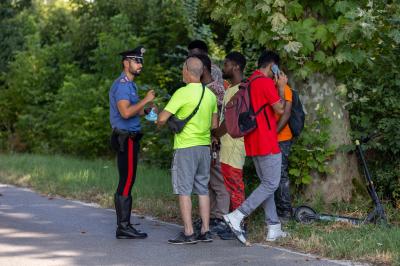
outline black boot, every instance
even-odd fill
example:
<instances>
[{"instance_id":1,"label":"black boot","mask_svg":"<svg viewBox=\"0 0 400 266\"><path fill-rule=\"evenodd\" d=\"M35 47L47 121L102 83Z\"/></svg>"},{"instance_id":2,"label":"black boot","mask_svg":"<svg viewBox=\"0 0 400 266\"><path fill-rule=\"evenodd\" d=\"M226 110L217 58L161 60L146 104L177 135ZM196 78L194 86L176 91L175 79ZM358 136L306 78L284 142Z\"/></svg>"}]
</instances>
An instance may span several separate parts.
<instances>
[{"instance_id":1,"label":"black boot","mask_svg":"<svg viewBox=\"0 0 400 266\"><path fill-rule=\"evenodd\" d=\"M126 197L115 194L115 206L117 217L117 224L118 226L116 232L116 238L121 239L143 239L147 237L147 234L137 230L132 226L130 222L132 203L132 197L130 196Z\"/></svg>"}]
</instances>

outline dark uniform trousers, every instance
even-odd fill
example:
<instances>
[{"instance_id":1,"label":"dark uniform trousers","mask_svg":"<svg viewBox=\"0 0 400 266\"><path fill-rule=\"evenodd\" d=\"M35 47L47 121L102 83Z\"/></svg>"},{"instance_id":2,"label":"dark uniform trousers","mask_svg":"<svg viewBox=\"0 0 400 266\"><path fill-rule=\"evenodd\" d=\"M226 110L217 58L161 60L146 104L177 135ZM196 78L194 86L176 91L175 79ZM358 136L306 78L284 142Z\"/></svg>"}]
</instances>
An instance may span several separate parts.
<instances>
[{"instance_id":1,"label":"dark uniform trousers","mask_svg":"<svg viewBox=\"0 0 400 266\"><path fill-rule=\"evenodd\" d=\"M279 146L281 151L282 156L281 175L280 183L278 188L275 192L275 200L277 212L278 216L283 217L290 217L292 213L291 199L290 190L290 183L288 173L289 157L292 144L291 140L287 141L283 141L279 142Z\"/></svg>"},{"instance_id":2,"label":"dark uniform trousers","mask_svg":"<svg viewBox=\"0 0 400 266\"><path fill-rule=\"evenodd\" d=\"M132 134L126 133L120 134L114 131L111 138L111 145L113 149L117 152L117 163L119 174L119 180L118 187L116 193L118 195L127 197L131 195L131 191L136 179L136 175L138 159L138 155L140 147L140 141L141 133L136 133Z\"/></svg>"},{"instance_id":3,"label":"dark uniform trousers","mask_svg":"<svg viewBox=\"0 0 400 266\"><path fill-rule=\"evenodd\" d=\"M147 234L137 230L132 226L131 221L132 200L131 191L135 181L138 159L139 148L140 148L139 142L142 134L135 132L130 132L114 129L111 138L111 146L117 153L117 162L119 174L119 181L116 193L114 198L116 214L117 214L117 225L116 236L118 239L125 238L146 238Z\"/></svg>"}]
</instances>

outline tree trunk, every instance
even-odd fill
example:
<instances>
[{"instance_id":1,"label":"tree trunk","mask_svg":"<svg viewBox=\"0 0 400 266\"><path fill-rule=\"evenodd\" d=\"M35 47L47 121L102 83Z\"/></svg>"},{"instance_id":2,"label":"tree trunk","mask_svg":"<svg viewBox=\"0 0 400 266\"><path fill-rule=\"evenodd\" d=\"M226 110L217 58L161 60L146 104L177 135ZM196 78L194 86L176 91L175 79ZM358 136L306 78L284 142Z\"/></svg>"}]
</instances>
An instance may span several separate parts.
<instances>
[{"instance_id":1,"label":"tree trunk","mask_svg":"<svg viewBox=\"0 0 400 266\"><path fill-rule=\"evenodd\" d=\"M350 124L348 112L343 107L344 103L338 93L334 78L320 74L313 74L306 82L298 84L297 88L301 94L301 98L307 114L306 119L306 123L316 119L316 110L322 108L331 121L329 126L330 140L329 144L337 148L341 145L351 143L351 139L349 134L350 128ZM306 190L306 196L313 198L316 196L321 195L325 202L350 201L354 187L353 180L360 180L357 159L355 153L350 154L337 151L333 159L329 161L329 165L332 171L325 177L315 174L313 176L313 180Z\"/></svg>"}]
</instances>

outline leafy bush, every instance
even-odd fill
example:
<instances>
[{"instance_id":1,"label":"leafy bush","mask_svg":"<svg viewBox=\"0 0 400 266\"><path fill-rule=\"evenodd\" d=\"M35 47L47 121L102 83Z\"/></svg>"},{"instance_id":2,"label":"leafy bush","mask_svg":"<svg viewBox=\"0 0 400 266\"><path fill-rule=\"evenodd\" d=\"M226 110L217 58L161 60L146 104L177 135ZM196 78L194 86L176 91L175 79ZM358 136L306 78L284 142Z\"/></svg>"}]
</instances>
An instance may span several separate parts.
<instances>
[{"instance_id":1,"label":"leafy bush","mask_svg":"<svg viewBox=\"0 0 400 266\"><path fill-rule=\"evenodd\" d=\"M330 170L326 162L335 154L335 147L328 147L329 137L329 133L327 129L330 122L328 118L325 117L322 110L319 111L318 118L313 122L305 125L305 127L300 137L295 142L291 149L289 169L289 176L293 184L298 188L300 188L311 183L312 179L312 173L315 172L321 174L327 174Z\"/></svg>"},{"instance_id":2,"label":"leafy bush","mask_svg":"<svg viewBox=\"0 0 400 266\"><path fill-rule=\"evenodd\" d=\"M312 173L315 172L322 174L326 174L330 170L326 163L335 153L335 148L328 146L329 134L327 131L327 127L330 122L329 119L324 116L322 108L320 110L317 119L313 122L306 125L299 138L295 139L291 149L289 160L289 177L292 184L292 188L296 193L300 193L303 187L311 183L312 179ZM247 160L244 169L244 175L246 187L246 192L250 193L259 183L254 165L251 160Z\"/></svg>"},{"instance_id":3,"label":"leafy bush","mask_svg":"<svg viewBox=\"0 0 400 266\"><path fill-rule=\"evenodd\" d=\"M175 58L166 57L164 53L175 50L177 42L187 43L187 29L183 26L185 18L175 7L167 3L159 5L158 1L136 2L126 1L127 5L143 12L139 18L133 9L121 9L120 3L105 1L90 2L75 0L72 4L57 2L46 4L38 2L27 7L27 11L17 12L17 3L7 3L6 7L13 12L1 19L18 30L18 34L13 36L6 30L0 30L4 36L9 36L9 41L2 43L6 51L13 50L13 55L0 53L7 63L7 74L0 74L0 146L2 150L12 150L43 153L65 153L88 157L110 155L109 144L110 127L108 119L109 115L108 92L111 85L121 72L121 62L118 53L124 50L131 49L140 44L146 44L146 63L142 75L136 80L140 90L139 94L143 96L149 87L155 88L160 98L157 103L162 107L172 90L180 85L180 70L176 68L181 62L183 56ZM156 161L158 165L165 165L169 157L160 154L171 153L171 136L163 130L162 138L156 138L155 126L144 123L145 130L150 132L143 142L143 159L150 161ZM155 27L147 27L145 19ZM171 31L171 36L164 34ZM156 15L159 20L153 20ZM24 32L27 36L21 37Z\"/></svg>"}]
</instances>

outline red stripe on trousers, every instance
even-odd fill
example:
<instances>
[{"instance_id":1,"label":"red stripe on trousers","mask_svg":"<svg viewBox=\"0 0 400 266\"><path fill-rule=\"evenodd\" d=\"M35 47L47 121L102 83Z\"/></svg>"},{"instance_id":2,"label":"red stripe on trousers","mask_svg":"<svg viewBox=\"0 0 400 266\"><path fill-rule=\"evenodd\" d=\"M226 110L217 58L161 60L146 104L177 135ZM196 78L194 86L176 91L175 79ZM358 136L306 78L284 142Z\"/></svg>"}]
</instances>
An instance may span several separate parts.
<instances>
[{"instance_id":1,"label":"red stripe on trousers","mask_svg":"<svg viewBox=\"0 0 400 266\"><path fill-rule=\"evenodd\" d=\"M134 162L133 153L134 155L133 148L133 140L129 138L128 139L128 172L125 185L123 192L123 196L128 196L130 191L129 190L132 182L133 174L133 166Z\"/></svg>"}]
</instances>

